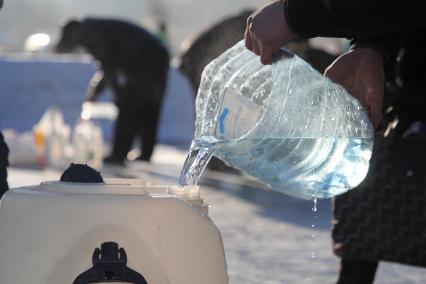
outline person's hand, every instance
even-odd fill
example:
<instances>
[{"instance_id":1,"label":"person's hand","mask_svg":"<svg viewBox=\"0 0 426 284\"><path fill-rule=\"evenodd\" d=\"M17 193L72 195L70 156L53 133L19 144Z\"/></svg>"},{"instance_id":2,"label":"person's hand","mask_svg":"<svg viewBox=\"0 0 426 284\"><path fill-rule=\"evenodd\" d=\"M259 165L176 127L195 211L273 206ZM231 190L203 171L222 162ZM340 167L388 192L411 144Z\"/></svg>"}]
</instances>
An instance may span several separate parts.
<instances>
[{"instance_id":1,"label":"person's hand","mask_svg":"<svg viewBox=\"0 0 426 284\"><path fill-rule=\"evenodd\" d=\"M381 120L384 88L383 54L371 48L360 47L352 50L342 55L333 62L326 70L324 75L333 81L341 85L353 96L358 99L368 112L374 127L377 128Z\"/></svg>"},{"instance_id":2,"label":"person's hand","mask_svg":"<svg viewBox=\"0 0 426 284\"><path fill-rule=\"evenodd\" d=\"M296 36L290 29L286 21L284 14L284 0L277 0L255 11L247 20L247 24L245 32L245 46L259 56L262 64L271 64L273 60L273 55L283 46Z\"/></svg>"}]
</instances>

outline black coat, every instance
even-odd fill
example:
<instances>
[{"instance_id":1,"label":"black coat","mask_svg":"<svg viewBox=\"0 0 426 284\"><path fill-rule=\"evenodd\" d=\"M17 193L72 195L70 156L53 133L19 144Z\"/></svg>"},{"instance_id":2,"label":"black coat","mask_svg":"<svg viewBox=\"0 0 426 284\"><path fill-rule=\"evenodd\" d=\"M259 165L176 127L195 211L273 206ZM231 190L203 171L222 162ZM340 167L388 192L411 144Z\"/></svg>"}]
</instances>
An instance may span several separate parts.
<instances>
[{"instance_id":1,"label":"black coat","mask_svg":"<svg viewBox=\"0 0 426 284\"><path fill-rule=\"evenodd\" d=\"M286 19L291 29L299 35L306 38L310 38L320 36L325 37L366 38L375 38L395 33L408 32L424 27L426 23L422 1L408 0L404 1L396 0L388 0L384 1L370 0L286 0L285 5L285 13Z\"/></svg>"},{"instance_id":2,"label":"black coat","mask_svg":"<svg viewBox=\"0 0 426 284\"><path fill-rule=\"evenodd\" d=\"M147 66L155 66L158 60L169 62L169 57L168 52L159 39L143 28L129 22L112 19L106 19L88 18L81 22L79 41L79 45L85 47L90 54L101 63L103 68L120 69L124 71L134 71L145 70Z\"/></svg>"},{"instance_id":3,"label":"black coat","mask_svg":"<svg viewBox=\"0 0 426 284\"><path fill-rule=\"evenodd\" d=\"M0 131L0 168L5 168L9 165L8 162L8 157L9 151L8 147L5 142L2 134Z\"/></svg>"}]
</instances>

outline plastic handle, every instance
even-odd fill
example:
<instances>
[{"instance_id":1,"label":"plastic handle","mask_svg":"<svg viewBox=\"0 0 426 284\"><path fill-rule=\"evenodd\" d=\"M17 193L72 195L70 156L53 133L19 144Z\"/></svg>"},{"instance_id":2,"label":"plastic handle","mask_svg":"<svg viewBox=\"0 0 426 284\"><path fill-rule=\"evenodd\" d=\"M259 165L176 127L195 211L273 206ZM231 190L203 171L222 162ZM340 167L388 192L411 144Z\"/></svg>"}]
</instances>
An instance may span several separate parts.
<instances>
[{"instance_id":1,"label":"plastic handle","mask_svg":"<svg viewBox=\"0 0 426 284\"><path fill-rule=\"evenodd\" d=\"M295 54L290 50L285 48L280 48L277 53L273 54L273 63L275 63L283 59L290 58L294 57Z\"/></svg>"}]
</instances>

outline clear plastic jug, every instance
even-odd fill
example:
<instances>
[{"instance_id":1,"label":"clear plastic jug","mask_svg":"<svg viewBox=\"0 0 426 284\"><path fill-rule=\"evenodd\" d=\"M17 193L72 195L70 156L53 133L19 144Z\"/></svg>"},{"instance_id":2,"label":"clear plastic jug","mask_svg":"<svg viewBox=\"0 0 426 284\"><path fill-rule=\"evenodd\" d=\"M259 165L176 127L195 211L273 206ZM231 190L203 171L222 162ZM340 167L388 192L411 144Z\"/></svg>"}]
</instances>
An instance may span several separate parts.
<instances>
[{"instance_id":1,"label":"clear plastic jug","mask_svg":"<svg viewBox=\"0 0 426 284\"><path fill-rule=\"evenodd\" d=\"M278 58L272 66L262 65L258 57L246 49L243 42L239 42L208 65L204 70L196 102L196 132L192 147L198 150L189 155L183 170L180 183L196 183L198 174L191 170L199 160L207 161L212 153L230 166L235 167L269 185L273 189L297 197L307 199L333 197L357 186L366 177L372 152L374 131L367 113L356 99L347 93L345 89L323 76L303 60L289 51L282 49ZM198 172L203 171L198 166Z\"/></svg>"}]
</instances>

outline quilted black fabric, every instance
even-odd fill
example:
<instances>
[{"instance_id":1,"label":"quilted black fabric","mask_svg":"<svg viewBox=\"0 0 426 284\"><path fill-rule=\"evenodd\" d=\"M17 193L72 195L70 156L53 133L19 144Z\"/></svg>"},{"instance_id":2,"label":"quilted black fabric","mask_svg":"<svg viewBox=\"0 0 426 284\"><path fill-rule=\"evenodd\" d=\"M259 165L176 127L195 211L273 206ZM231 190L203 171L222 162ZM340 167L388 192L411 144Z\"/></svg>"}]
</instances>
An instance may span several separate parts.
<instances>
[{"instance_id":1,"label":"quilted black fabric","mask_svg":"<svg viewBox=\"0 0 426 284\"><path fill-rule=\"evenodd\" d=\"M426 139L406 139L399 137L385 138L381 135L376 135L374 151L369 172L364 182L356 189L335 198L334 203L334 218L332 236L334 242L333 247L336 254L345 258L350 258L372 260L382 260L420 266L426 266Z\"/></svg>"}]
</instances>

